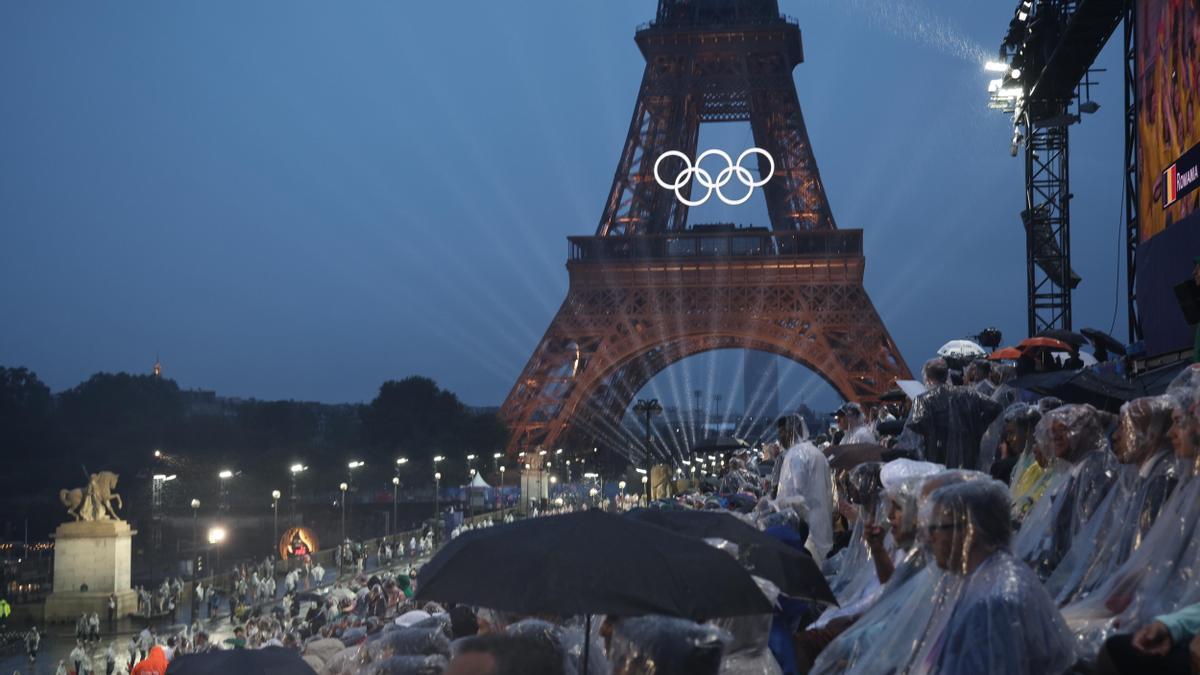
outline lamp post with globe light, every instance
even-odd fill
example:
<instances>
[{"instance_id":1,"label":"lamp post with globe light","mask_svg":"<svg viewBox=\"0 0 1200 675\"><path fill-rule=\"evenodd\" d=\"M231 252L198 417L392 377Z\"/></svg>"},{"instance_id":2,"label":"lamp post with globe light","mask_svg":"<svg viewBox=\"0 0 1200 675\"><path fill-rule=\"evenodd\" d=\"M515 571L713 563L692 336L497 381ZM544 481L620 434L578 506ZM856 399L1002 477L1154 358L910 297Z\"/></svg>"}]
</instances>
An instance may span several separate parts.
<instances>
[{"instance_id":1,"label":"lamp post with globe light","mask_svg":"<svg viewBox=\"0 0 1200 675\"><path fill-rule=\"evenodd\" d=\"M295 463L289 467L290 479L291 521L294 526L298 520L296 516L298 497L297 488L298 475L307 470L307 467L301 463Z\"/></svg>"},{"instance_id":2,"label":"lamp post with globe light","mask_svg":"<svg viewBox=\"0 0 1200 675\"><path fill-rule=\"evenodd\" d=\"M227 496L227 481L233 477L233 472L228 469L224 469L218 472L220 491L220 496L219 511L228 511Z\"/></svg>"},{"instance_id":3,"label":"lamp post with globe light","mask_svg":"<svg viewBox=\"0 0 1200 675\"><path fill-rule=\"evenodd\" d=\"M396 475L392 478L393 488L393 502L391 530L394 534L398 529L397 496L398 487L400 483L399 474L401 467L408 463L407 457L400 457L395 460L396 468Z\"/></svg>"},{"instance_id":4,"label":"lamp post with globe light","mask_svg":"<svg viewBox=\"0 0 1200 675\"><path fill-rule=\"evenodd\" d=\"M347 541L346 530L346 496L349 485L346 482L342 482L339 486L341 493L341 519L342 541L343 542Z\"/></svg>"},{"instance_id":5,"label":"lamp post with globe light","mask_svg":"<svg viewBox=\"0 0 1200 675\"><path fill-rule=\"evenodd\" d=\"M193 561L193 571L192 578L195 579L195 562L198 555L198 510L201 504L200 499L193 498L190 503L193 513L192 551Z\"/></svg>"},{"instance_id":6,"label":"lamp post with globe light","mask_svg":"<svg viewBox=\"0 0 1200 675\"><path fill-rule=\"evenodd\" d=\"M278 490L272 490L271 494L272 498L273 514L273 536L272 543L273 549L278 547L279 536L278 533L278 503L282 493Z\"/></svg>"}]
</instances>

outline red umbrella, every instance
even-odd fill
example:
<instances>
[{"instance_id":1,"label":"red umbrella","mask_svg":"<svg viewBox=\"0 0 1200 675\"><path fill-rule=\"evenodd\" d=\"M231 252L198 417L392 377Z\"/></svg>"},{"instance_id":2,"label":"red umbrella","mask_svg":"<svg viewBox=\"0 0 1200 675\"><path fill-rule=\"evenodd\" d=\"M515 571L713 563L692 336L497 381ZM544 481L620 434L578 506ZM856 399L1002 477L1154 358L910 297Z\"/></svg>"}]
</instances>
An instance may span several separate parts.
<instances>
[{"instance_id":1,"label":"red umbrella","mask_svg":"<svg viewBox=\"0 0 1200 675\"><path fill-rule=\"evenodd\" d=\"M1072 351L1072 347L1066 343L1057 339L1045 337L1032 337L1024 340L1020 343L1017 348L1022 351L1027 351L1035 349L1049 349L1055 351Z\"/></svg>"},{"instance_id":2,"label":"red umbrella","mask_svg":"<svg viewBox=\"0 0 1200 675\"><path fill-rule=\"evenodd\" d=\"M1023 354L1022 350L1016 347L1005 347L994 352L988 356L988 360L992 360L996 361L1003 360L1018 360Z\"/></svg>"}]
</instances>

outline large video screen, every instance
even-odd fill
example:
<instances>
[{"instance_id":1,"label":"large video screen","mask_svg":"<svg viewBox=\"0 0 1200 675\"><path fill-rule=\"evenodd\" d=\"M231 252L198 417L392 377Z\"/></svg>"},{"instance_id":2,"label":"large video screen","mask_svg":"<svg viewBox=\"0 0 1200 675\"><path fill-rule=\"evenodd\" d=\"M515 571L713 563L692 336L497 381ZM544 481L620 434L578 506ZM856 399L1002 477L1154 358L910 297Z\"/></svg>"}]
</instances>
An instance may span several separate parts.
<instances>
[{"instance_id":1,"label":"large video screen","mask_svg":"<svg viewBox=\"0 0 1200 675\"><path fill-rule=\"evenodd\" d=\"M1139 217L1142 240L1147 240L1200 209L1200 55L1200 0L1141 0L1138 4L1137 30L1138 34L1137 54L1139 134Z\"/></svg>"}]
</instances>

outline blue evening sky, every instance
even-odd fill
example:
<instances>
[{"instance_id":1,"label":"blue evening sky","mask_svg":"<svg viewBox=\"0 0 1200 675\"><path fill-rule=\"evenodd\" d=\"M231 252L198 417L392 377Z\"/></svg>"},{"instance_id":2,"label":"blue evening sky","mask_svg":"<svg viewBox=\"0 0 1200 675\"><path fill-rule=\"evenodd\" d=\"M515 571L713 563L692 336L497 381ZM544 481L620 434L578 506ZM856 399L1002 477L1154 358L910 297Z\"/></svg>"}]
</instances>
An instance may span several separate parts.
<instances>
[{"instance_id":1,"label":"blue evening sky","mask_svg":"<svg viewBox=\"0 0 1200 675\"><path fill-rule=\"evenodd\" d=\"M636 26L654 16L652 0L592 2L243 1L79 3L15 0L0 5L0 362L28 366L57 391L100 371L148 371L157 354L179 384L229 395L339 402L369 400L382 380L424 373L475 405L499 405L566 293L566 236L594 233L624 139L644 64L632 38ZM782 0L783 10L801 22L806 59L794 74L812 142L838 225L865 230L868 290L911 367L916 368L943 342L994 324L1015 340L1025 327L1022 161L1009 157L1010 121L986 107L984 59L994 54L1016 3L975 0ZM1099 112L1072 129L1074 256L1083 281L1076 295L1076 325L1109 328L1113 316L1121 218L1122 96L1119 35L1100 58ZM710 355L676 366L653 385L664 398L691 396L680 382L715 375L712 391L740 390L728 358ZM750 139L745 124L703 129L700 144L737 153ZM762 223L764 208L707 209L692 219ZM783 399L789 400L813 378L785 369ZM1124 338L1124 310L1115 323Z\"/></svg>"}]
</instances>

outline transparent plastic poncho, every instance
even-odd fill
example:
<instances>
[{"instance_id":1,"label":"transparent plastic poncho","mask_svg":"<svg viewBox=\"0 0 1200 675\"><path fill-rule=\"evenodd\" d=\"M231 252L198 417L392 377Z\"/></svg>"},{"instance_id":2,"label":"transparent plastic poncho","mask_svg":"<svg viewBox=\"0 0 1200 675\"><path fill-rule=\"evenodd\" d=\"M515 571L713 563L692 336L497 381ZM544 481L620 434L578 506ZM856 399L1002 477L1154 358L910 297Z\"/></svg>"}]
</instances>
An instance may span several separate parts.
<instances>
[{"instance_id":1,"label":"transparent plastic poncho","mask_svg":"<svg viewBox=\"0 0 1200 675\"><path fill-rule=\"evenodd\" d=\"M810 628L821 628L838 619L859 617L873 607L888 590L899 586L906 577L916 574L922 562L915 569L912 560L921 553L916 536L917 522L917 500L918 494L927 477L940 472L940 465L904 459L899 459L882 466L879 473L882 490L878 498L879 506L876 510L875 523L887 530L884 545L891 562L892 576L887 582L881 581L873 555L863 540L862 547L868 554L853 582L842 588L843 595L838 598L840 606L828 608ZM894 510L899 517L894 529L887 515Z\"/></svg>"},{"instance_id":2,"label":"transparent plastic poncho","mask_svg":"<svg viewBox=\"0 0 1200 675\"><path fill-rule=\"evenodd\" d=\"M1013 544L1013 552L1020 559L1031 565L1040 579L1046 579L1053 573L1071 545L1103 502L1116 478L1118 467L1104 431L1102 418L1092 406L1084 404L1063 406L1045 414L1035 430L1036 443L1044 454L1053 455L1054 475L1042 496L1022 523Z\"/></svg>"},{"instance_id":3,"label":"transparent plastic poncho","mask_svg":"<svg viewBox=\"0 0 1200 675\"><path fill-rule=\"evenodd\" d=\"M1157 517L1137 549L1099 586L1086 597L1063 608L1063 614L1074 632L1080 653L1094 657L1106 638L1119 631L1134 630L1160 615L1200 601L1200 580L1195 572L1200 566L1200 537L1195 536L1200 517L1200 480L1196 480L1197 464L1197 448L1200 444L1200 421L1197 417L1197 405L1200 401L1200 367L1193 365L1181 373L1167 389L1172 408L1172 422L1168 435L1175 454L1184 467L1177 486L1160 510Z\"/></svg>"},{"instance_id":4,"label":"transparent plastic poncho","mask_svg":"<svg viewBox=\"0 0 1200 675\"><path fill-rule=\"evenodd\" d=\"M845 500L854 507L857 514L849 541L836 562L836 570L831 568L827 575L830 586L841 607L854 604L879 586L873 559L873 553L867 545L864 534L865 528L880 520L879 507L881 503L879 497L882 487L880 472L883 465L878 462L869 462L857 466L839 479L840 492ZM831 620L845 614L840 608L832 607L824 612L813 627L819 628ZM889 537L885 544L889 551L895 548Z\"/></svg>"},{"instance_id":5,"label":"transparent plastic poncho","mask_svg":"<svg viewBox=\"0 0 1200 675\"><path fill-rule=\"evenodd\" d=\"M783 454L777 493L777 499L787 499L791 497L802 497L808 510L806 518L809 528L809 534L806 547L818 562L824 560L833 545L832 521L833 503L831 475L828 460L820 450L805 438L801 438Z\"/></svg>"},{"instance_id":6,"label":"transparent plastic poncho","mask_svg":"<svg viewBox=\"0 0 1200 675\"><path fill-rule=\"evenodd\" d=\"M725 618L712 620L713 625L727 632L730 638L725 650L720 670L721 675L780 675L781 669L768 647L768 640L773 616L768 614Z\"/></svg>"},{"instance_id":7,"label":"transparent plastic poncho","mask_svg":"<svg viewBox=\"0 0 1200 675\"><path fill-rule=\"evenodd\" d=\"M940 608L955 600L963 579L933 564L927 538L919 536L907 558L898 565L873 605L823 650L814 665L812 672L827 675L838 673L854 673L860 675L880 675L905 671L913 662L913 658L933 633L930 627ZM905 490L914 497L914 507L924 503L931 493L947 486L969 481L988 480L988 476L976 471L950 470L930 475L922 474L905 479ZM915 520L917 515L905 515Z\"/></svg>"},{"instance_id":8,"label":"transparent plastic poncho","mask_svg":"<svg viewBox=\"0 0 1200 675\"><path fill-rule=\"evenodd\" d=\"M624 675L719 675L726 645L730 640L729 634L713 626L700 624L683 619L659 616L647 616L620 620L614 625L609 651L609 661L613 673Z\"/></svg>"},{"instance_id":9,"label":"transparent plastic poncho","mask_svg":"<svg viewBox=\"0 0 1200 675\"><path fill-rule=\"evenodd\" d=\"M942 464L950 468L978 469L981 438L993 420L1002 412L1003 406L998 402L968 387L949 385L938 385L917 397L914 401L908 427L923 437L923 455L926 460Z\"/></svg>"},{"instance_id":10,"label":"transparent plastic poncho","mask_svg":"<svg viewBox=\"0 0 1200 675\"><path fill-rule=\"evenodd\" d=\"M921 507L921 527L929 541L928 548L935 564L960 581L955 593L940 603L917 650L913 653L906 671L914 673L1040 674L1065 672L1076 660L1072 637L1055 604L1031 570L1008 551L1010 531L1008 491L1002 483L989 479L952 484L934 491Z\"/></svg>"},{"instance_id":11,"label":"transparent plastic poncho","mask_svg":"<svg viewBox=\"0 0 1200 675\"><path fill-rule=\"evenodd\" d=\"M1172 410L1170 399L1165 396L1136 399L1123 405L1113 445L1115 455L1122 465L1118 479L1075 540L1055 571L1046 581L1047 589L1061 606L1085 597L1110 577L1141 545L1164 505L1178 484L1182 473L1179 460L1175 457L1166 437Z\"/></svg>"}]
</instances>

